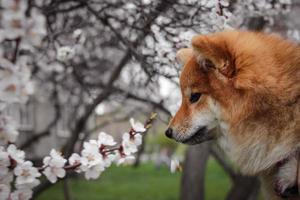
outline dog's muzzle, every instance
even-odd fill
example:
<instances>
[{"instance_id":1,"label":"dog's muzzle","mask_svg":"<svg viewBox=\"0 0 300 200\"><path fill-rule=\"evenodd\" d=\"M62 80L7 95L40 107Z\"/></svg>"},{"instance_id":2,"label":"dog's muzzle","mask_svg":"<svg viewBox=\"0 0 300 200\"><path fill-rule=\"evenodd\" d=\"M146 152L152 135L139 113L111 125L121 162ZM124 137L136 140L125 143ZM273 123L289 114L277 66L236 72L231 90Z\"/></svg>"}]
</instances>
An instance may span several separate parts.
<instances>
[{"instance_id":1,"label":"dog's muzzle","mask_svg":"<svg viewBox=\"0 0 300 200\"><path fill-rule=\"evenodd\" d=\"M180 133L175 133L173 129L172 128L168 128L165 132L165 135L169 138L176 140L178 142L190 145L194 145L197 144L210 140L214 138L213 134L210 134L210 130L209 132L206 127L200 127L199 129L187 138L180 136Z\"/></svg>"}]
</instances>

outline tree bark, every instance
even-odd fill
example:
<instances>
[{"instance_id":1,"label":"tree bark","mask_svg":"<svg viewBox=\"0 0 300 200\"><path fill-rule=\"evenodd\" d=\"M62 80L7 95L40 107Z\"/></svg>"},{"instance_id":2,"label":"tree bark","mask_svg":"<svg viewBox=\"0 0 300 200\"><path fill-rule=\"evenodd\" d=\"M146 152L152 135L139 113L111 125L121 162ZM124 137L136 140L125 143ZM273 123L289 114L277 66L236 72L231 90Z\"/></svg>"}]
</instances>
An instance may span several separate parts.
<instances>
[{"instance_id":1,"label":"tree bark","mask_svg":"<svg viewBox=\"0 0 300 200\"><path fill-rule=\"evenodd\" d=\"M75 145L78 140L80 134L84 131L86 123L96 107L99 104L105 100L113 93L112 89L113 89L114 82L118 79L123 69L126 65L132 58L134 55L134 50L142 43L146 36L151 33L151 26L160 15L170 9L177 0L172 1L168 0L162 0L158 2L158 3L155 9L150 13L145 15L145 22L143 28L144 31L138 35L136 40L130 44L126 44L127 47L126 52L112 72L107 82L103 91L96 97L92 103L86 106L85 113L78 119L74 128L72 131L72 135L64 146L62 150L63 154L68 157L72 154ZM35 197L45 190L48 189L51 185L48 180L44 180L39 186L34 189L34 195ZM101 20L98 12L91 7L86 0L80 0L93 15L95 15L97 19ZM112 25L108 27L113 28ZM120 42L122 42L120 38Z\"/></svg>"},{"instance_id":2,"label":"tree bark","mask_svg":"<svg viewBox=\"0 0 300 200\"><path fill-rule=\"evenodd\" d=\"M134 49L136 49L146 37L148 35L151 33L151 26L160 15L170 8L173 4L178 1L171 1L163 0L165 1L160 1L157 5L155 10L145 16L146 19L143 28L144 31L139 35L138 35L136 40L130 44L126 43L127 51L116 67L114 69L111 74L103 92L98 95L95 99L92 104L88 105L84 114L77 122L72 135L67 144L63 150L64 156L69 156L73 153L73 148L79 137L79 135L84 129L87 121L89 117L93 112L96 106L108 98L112 93L113 86L114 82L118 79L123 69L126 65L131 59L134 54ZM104 23L103 20L96 10L95 10L88 4L86 4L87 9L100 21L111 29L113 33L117 34L120 41L123 42L121 35L109 24L105 21ZM80 0L84 3L86 1Z\"/></svg>"},{"instance_id":3,"label":"tree bark","mask_svg":"<svg viewBox=\"0 0 300 200\"><path fill-rule=\"evenodd\" d=\"M183 168L183 172L181 182L181 200L204 200L205 196L204 188L205 178L205 174L206 164L209 157L210 151L210 143L206 142L198 145L190 146L187 151Z\"/></svg>"},{"instance_id":4,"label":"tree bark","mask_svg":"<svg viewBox=\"0 0 300 200\"><path fill-rule=\"evenodd\" d=\"M237 175L233 183L233 185L226 198L226 200L256 200L258 196L259 186L259 182L257 178L255 177L251 177L239 175Z\"/></svg>"},{"instance_id":5,"label":"tree bark","mask_svg":"<svg viewBox=\"0 0 300 200\"><path fill-rule=\"evenodd\" d=\"M134 168L136 168L140 165L141 159L141 157L144 152L145 148L146 136L142 137L142 143L138 150L138 152L136 154L136 159L133 165Z\"/></svg>"},{"instance_id":6,"label":"tree bark","mask_svg":"<svg viewBox=\"0 0 300 200\"><path fill-rule=\"evenodd\" d=\"M70 189L69 184L69 179L65 179L63 180L63 184L64 196L65 200L73 200Z\"/></svg>"}]
</instances>

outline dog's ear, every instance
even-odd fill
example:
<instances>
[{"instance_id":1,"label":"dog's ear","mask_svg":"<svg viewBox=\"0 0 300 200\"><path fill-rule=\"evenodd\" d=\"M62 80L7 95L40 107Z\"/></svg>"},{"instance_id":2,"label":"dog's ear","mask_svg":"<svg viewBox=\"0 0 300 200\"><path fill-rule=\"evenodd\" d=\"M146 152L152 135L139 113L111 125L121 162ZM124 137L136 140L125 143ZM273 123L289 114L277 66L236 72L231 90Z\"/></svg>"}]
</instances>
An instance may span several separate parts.
<instances>
[{"instance_id":1,"label":"dog's ear","mask_svg":"<svg viewBox=\"0 0 300 200\"><path fill-rule=\"evenodd\" d=\"M206 71L206 67L202 64L209 63L210 68L212 68L223 75L224 76L228 78L232 78L234 77L236 73L234 59L226 42L222 37L202 36L201 35L193 37L192 41L192 45L194 50L194 55L195 55L200 66L202 65L202 66Z\"/></svg>"},{"instance_id":2,"label":"dog's ear","mask_svg":"<svg viewBox=\"0 0 300 200\"><path fill-rule=\"evenodd\" d=\"M184 65L186 63L193 57L194 53L193 54L193 49L191 48L183 48L179 50L178 50L176 54L176 58L180 63Z\"/></svg>"}]
</instances>

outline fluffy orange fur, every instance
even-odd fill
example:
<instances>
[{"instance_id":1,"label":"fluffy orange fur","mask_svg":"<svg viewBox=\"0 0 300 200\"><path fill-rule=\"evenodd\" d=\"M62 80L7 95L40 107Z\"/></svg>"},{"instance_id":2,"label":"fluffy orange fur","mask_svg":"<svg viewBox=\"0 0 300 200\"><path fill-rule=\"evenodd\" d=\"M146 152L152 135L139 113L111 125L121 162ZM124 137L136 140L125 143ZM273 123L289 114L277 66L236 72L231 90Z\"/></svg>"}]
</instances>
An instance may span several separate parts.
<instances>
[{"instance_id":1,"label":"fluffy orange fur","mask_svg":"<svg viewBox=\"0 0 300 200\"><path fill-rule=\"evenodd\" d=\"M193 115L205 108L211 100L220 107L219 118L219 124L225 123L227 127L228 134L221 133L214 136L218 139L223 138L223 147L230 157L240 168L243 173L250 175L255 175L259 174L263 177L265 188L272 188L275 172L274 165L299 149L300 143L300 47L276 35L252 32L234 31L227 31L208 35L195 36L192 41L192 48L183 53L179 51L179 57L185 57L182 59L185 64L180 77L180 83L182 95L182 105L169 125L179 134L185 134L191 125ZM204 71L200 64L202 59L209 59L215 67ZM196 104L189 103L190 92L203 94ZM269 199L279 199L272 190L268 190Z\"/></svg>"}]
</instances>

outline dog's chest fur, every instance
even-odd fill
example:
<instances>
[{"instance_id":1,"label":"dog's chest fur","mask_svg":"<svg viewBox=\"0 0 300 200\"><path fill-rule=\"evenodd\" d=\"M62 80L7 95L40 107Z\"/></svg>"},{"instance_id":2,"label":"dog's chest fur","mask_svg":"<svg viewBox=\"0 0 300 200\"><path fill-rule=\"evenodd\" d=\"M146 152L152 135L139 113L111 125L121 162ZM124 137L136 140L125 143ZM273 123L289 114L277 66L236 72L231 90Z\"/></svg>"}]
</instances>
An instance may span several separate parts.
<instances>
[{"instance_id":1,"label":"dog's chest fur","mask_svg":"<svg viewBox=\"0 0 300 200\"><path fill-rule=\"evenodd\" d=\"M258 134L244 134L245 136L242 143L241 142L237 142L230 132L230 126L224 122L219 123L221 133L217 140L218 144L222 149L235 164L237 164L242 173L249 175L255 175L260 173L268 169L278 162L286 158L289 154L289 152L292 153L298 148L289 144L293 143L290 138L286 138L286 139L273 146L271 144L270 138L262 136Z\"/></svg>"},{"instance_id":2,"label":"dog's chest fur","mask_svg":"<svg viewBox=\"0 0 300 200\"><path fill-rule=\"evenodd\" d=\"M266 115L265 117L268 122L254 119L245 120L238 124L234 124L232 125L223 120L220 116L220 107L216 113L218 117L218 123L220 131L217 141L220 146L229 157L240 169L244 174L255 175L273 167L278 162L289 156L300 148L300 121L299 117L300 105L296 103L294 106L288 109L284 108L274 116L280 119L281 124L276 121L271 122L272 115Z\"/></svg>"}]
</instances>

